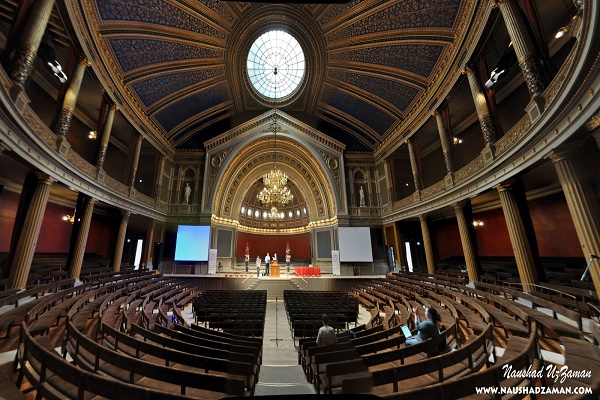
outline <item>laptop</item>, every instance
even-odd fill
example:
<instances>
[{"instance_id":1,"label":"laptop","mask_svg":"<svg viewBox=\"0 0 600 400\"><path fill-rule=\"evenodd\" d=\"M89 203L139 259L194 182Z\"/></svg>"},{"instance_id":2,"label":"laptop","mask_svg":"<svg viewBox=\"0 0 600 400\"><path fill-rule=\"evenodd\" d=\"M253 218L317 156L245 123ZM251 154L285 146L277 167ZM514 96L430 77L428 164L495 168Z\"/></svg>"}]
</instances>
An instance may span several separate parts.
<instances>
[{"instance_id":1,"label":"laptop","mask_svg":"<svg viewBox=\"0 0 600 400\"><path fill-rule=\"evenodd\" d=\"M402 325L401 328L404 335L406 339L411 338L414 336L411 332L408 326L406 325Z\"/></svg>"}]
</instances>

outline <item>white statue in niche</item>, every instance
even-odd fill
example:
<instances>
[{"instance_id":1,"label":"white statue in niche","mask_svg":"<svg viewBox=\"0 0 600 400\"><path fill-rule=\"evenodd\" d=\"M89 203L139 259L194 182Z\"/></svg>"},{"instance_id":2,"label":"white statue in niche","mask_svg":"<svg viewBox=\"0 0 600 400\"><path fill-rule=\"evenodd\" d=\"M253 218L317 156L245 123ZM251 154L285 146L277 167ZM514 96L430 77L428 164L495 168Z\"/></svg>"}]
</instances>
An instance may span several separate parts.
<instances>
[{"instance_id":1,"label":"white statue in niche","mask_svg":"<svg viewBox=\"0 0 600 400\"><path fill-rule=\"evenodd\" d=\"M359 192L359 203L360 207L364 207L366 206L365 201L365 194L363 188L363 186L361 186Z\"/></svg>"},{"instance_id":2,"label":"white statue in niche","mask_svg":"<svg viewBox=\"0 0 600 400\"><path fill-rule=\"evenodd\" d=\"M189 200L191 193L191 188L189 185L189 183L186 183L186 188L185 186L183 194L184 200L184 204L189 204Z\"/></svg>"}]
</instances>

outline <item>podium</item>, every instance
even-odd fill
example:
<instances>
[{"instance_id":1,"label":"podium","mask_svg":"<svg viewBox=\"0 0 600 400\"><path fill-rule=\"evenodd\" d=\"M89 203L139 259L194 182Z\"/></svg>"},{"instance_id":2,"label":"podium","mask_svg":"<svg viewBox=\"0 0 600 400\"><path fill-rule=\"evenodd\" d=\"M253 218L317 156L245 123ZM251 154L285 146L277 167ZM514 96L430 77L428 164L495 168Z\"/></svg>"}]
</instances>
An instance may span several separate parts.
<instances>
[{"instance_id":1,"label":"podium","mask_svg":"<svg viewBox=\"0 0 600 400\"><path fill-rule=\"evenodd\" d=\"M270 276L273 277L280 277L280 267L277 260L273 260L270 266Z\"/></svg>"}]
</instances>

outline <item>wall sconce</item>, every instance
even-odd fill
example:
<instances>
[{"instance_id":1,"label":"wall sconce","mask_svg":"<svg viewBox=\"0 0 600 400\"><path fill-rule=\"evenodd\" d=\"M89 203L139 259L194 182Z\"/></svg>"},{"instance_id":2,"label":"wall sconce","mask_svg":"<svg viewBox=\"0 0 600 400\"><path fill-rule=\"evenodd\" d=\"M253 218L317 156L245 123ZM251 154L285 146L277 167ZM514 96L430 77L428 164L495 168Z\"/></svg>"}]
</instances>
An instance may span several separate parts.
<instances>
[{"instance_id":1,"label":"wall sconce","mask_svg":"<svg viewBox=\"0 0 600 400\"><path fill-rule=\"evenodd\" d=\"M577 16L573 16L573 18L564 26L558 29L555 35L555 39L559 39L563 37L572 27Z\"/></svg>"},{"instance_id":2,"label":"wall sconce","mask_svg":"<svg viewBox=\"0 0 600 400\"><path fill-rule=\"evenodd\" d=\"M480 227L484 225L484 222L480 220L473 220L473 225L475 228Z\"/></svg>"},{"instance_id":3,"label":"wall sconce","mask_svg":"<svg viewBox=\"0 0 600 400\"><path fill-rule=\"evenodd\" d=\"M61 218L65 221L67 221L73 224L74 222L74 214L72 215L66 215Z\"/></svg>"},{"instance_id":4,"label":"wall sconce","mask_svg":"<svg viewBox=\"0 0 600 400\"><path fill-rule=\"evenodd\" d=\"M453 144L456 145L460 144L462 143L462 139L456 138L458 137L453 137Z\"/></svg>"},{"instance_id":5,"label":"wall sconce","mask_svg":"<svg viewBox=\"0 0 600 400\"><path fill-rule=\"evenodd\" d=\"M558 30L555 35L555 38L558 39L562 37L566 34L568 29L566 28L568 27L564 26L559 29Z\"/></svg>"},{"instance_id":6,"label":"wall sconce","mask_svg":"<svg viewBox=\"0 0 600 400\"><path fill-rule=\"evenodd\" d=\"M89 132L88 138L92 140L95 140L97 137L97 132L94 130L93 130Z\"/></svg>"}]
</instances>

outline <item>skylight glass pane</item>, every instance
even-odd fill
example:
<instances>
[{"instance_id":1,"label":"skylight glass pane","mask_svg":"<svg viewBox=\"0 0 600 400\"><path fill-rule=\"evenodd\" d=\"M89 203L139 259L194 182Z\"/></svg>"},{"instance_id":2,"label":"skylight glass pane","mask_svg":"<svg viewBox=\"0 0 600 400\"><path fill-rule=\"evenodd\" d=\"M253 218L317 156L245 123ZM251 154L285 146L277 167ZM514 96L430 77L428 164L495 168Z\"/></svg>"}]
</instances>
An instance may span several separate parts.
<instances>
[{"instance_id":1,"label":"skylight glass pane","mask_svg":"<svg viewBox=\"0 0 600 400\"><path fill-rule=\"evenodd\" d=\"M303 51L297 40L285 31L275 30L265 33L255 40L249 51L247 63L248 76L255 89L262 95L271 99L281 98L289 95L295 91L302 81L305 69L305 63Z\"/></svg>"}]
</instances>

